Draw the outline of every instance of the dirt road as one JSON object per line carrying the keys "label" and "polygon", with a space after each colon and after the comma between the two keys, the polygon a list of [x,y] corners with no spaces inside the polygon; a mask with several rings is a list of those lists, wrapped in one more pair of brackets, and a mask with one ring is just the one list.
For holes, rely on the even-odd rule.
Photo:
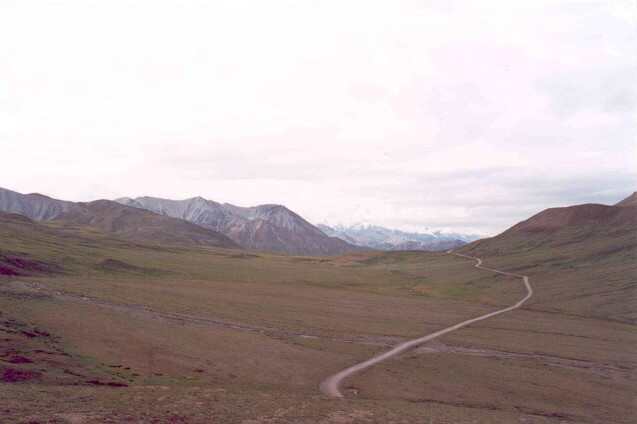
{"label": "dirt road", "polygon": [[449,252],[447,253],[466,258],[476,260],[476,268],[482,269],[504,275],[521,278],[525,286],[527,293],[525,297],[513,305],[472,319],[467,320],[425,336],[398,344],[393,349],[347,368],[325,379],[320,385],[320,390],[325,394],[331,397],[339,398],[343,398],[343,394],[340,392],[339,388],[343,380],[356,373],[411,349],[421,344],[474,323],[484,320],[497,315],[517,309],[525,303],[533,294],[533,290],[529,282],[529,278],[523,275],[506,272],[482,266],[482,259],[458,253]]}

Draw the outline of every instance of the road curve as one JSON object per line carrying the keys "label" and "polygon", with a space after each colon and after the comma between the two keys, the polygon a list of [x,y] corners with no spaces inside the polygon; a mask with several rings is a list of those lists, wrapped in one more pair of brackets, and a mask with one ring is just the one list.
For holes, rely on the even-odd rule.
{"label": "road curve", "polygon": [[482,259],[450,251],[447,253],[466,258],[476,260],[475,267],[481,269],[504,275],[521,278],[525,286],[527,293],[525,297],[513,305],[475,318],[470,319],[422,337],[404,342],[398,345],[390,350],[347,368],[325,379],[320,385],[320,390],[325,394],[331,397],[338,398],[343,398],[343,395],[338,388],[345,379],[354,374],[397,355],[413,348],[421,344],[479,321],[481,321],[500,314],[514,310],[523,305],[533,294],[533,290],[529,282],[528,276],[502,271],[482,266]]}

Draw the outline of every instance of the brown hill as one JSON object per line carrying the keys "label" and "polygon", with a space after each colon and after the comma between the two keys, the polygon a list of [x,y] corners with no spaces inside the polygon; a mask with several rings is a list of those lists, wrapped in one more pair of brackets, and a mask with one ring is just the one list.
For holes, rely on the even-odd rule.
{"label": "brown hill", "polygon": [[212,230],[201,227],[186,221],[127,206],[108,200],[99,200],[94,202],[84,203],[77,203],[73,208],[57,217],[54,221],[69,225],[79,225],[88,226],[123,239],[145,243],[174,244],[210,246],[229,248],[238,248],[237,244],[224,235]]}
{"label": "brown hill", "polygon": [[481,257],[494,267],[529,275],[537,290],[529,308],[631,323],[637,323],[637,240],[637,207],[629,206],[629,202],[619,202],[625,206],[611,206],[590,204],[548,209],[514,226],[497,236],[476,241],[458,250],[470,255]]}
{"label": "brown hill", "polygon": [[629,235],[637,236],[637,207],[632,206],[635,196],[634,194],[614,206],[595,204],[587,204],[547,209],[517,224],[495,237],[479,240],[468,245],[461,250],[468,252],[481,253],[487,255],[506,251],[513,252],[517,250],[534,248],[542,245],[555,246],[560,246],[572,243],[585,243],[590,244],[600,239],[612,237],[616,237],[617,244],[626,235],[630,236],[625,240],[637,242],[637,238]]}
{"label": "brown hill", "polygon": [[[62,268],[54,264],[35,259],[27,253],[5,250],[7,246],[3,243],[0,247],[0,276],[27,276],[58,273],[62,271]],[[37,234],[36,237],[42,237],[38,232],[41,231],[37,223],[26,217],[17,214],[0,212],[0,239],[9,238],[14,242],[18,240],[23,241],[22,233]]]}
{"label": "brown hill", "polygon": [[627,207],[628,206],[637,207],[637,192],[635,192],[628,197],[617,203],[615,206]]}
{"label": "brown hill", "polygon": [[569,207],[553,208],[545,210],[522,222],[507,230],[507,233],[512,232],[550,232],[572,226],[614,225],[617,226],[637,224],[637,212],[630,207],[624,207],[610,206],[598,204],[584,204]]}

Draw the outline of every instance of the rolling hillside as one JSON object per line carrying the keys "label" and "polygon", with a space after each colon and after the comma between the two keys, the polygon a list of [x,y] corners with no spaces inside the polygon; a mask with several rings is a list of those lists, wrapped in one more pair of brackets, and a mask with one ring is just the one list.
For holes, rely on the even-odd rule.
{"label": "rolling hillside", "polygon": [[491,263],[517,272],[540,275],[537,283],[540,287],[533,308],[632,323],[637,322],[637,251],[637,207],[633,206],[634,199],[634,195],[614,206],[589,204],[547,209],[515,225],[498,236],[474,242],[458,250],[464,253],[484,258]]}
{"label": "rolling hillside", "polygon": [[[548,211],[494,238],[473,243],[462,250],[483,257],[486,269],[475,269],[475,261],[439,252],[365,252],[327,258],[309,258],[202,247],[123,240],[131,226],[155,229],[156,218],[170,218],[106,201],[78,204],[57,219],[37,222],[20,215],[0,213],[0,304],[0,393],[7,422],[50,421],[49,417],[82,418],[86,422],[164,422],[168,410],[174,422],[208,423],[212,413],[219,422],[273,422],[290,423],[399,422],[498,423],[632,423],[635,393],[635,347],[637,251],[635,226],[627,207],[574,207]],[[525,293],[519,279],[488,271],[488,267],[529,275],[535,294],[522,308],[458,330],[349,378],[342,387],[347,399],[337,403],[320,396],[319,383],[337,371],[381,353],[401,342],[513,304]]]}

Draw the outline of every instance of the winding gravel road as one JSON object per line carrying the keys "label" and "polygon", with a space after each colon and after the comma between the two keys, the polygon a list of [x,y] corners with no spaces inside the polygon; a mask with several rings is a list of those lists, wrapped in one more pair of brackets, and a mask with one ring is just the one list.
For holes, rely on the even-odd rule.
{"label": "winding gravel road", "polygon": [[472,319],[467,320],[446,328],[422,337],[404,342],[398,345],[392,349],[376,356],[347,368],[325,379],[320,385],[320,390],[325,394],[331,397],[339,398],[343,398],[343,395],[338,388],[345,379],[354,374],[413,348],[421,344],[474,323],[484,320],[497,315],[517,309],[525,303],[533,294],[533,290],[529,282],[528,276],[502,271],[482,266],[482,259],[462,254],[449,251],[448,253],[465,258],[472,259],[476,261],[475,267],[481,269],[509,276],[517,277],[522,279],[526,288],[527,292],[525,297],[513,305]]}

